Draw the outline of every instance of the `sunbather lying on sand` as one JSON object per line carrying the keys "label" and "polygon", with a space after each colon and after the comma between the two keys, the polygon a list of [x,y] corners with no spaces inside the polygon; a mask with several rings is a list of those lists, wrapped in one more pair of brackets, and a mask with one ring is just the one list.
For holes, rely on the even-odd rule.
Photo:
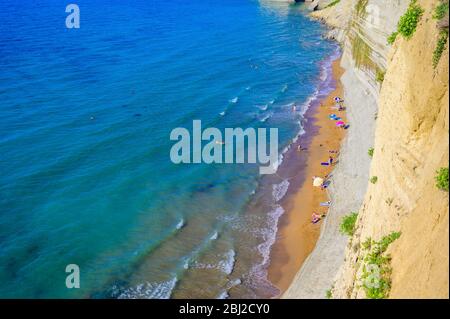
{"label": "sunbather lying on sand", "polygon": [[321,218],[318,214],[314,213],[312,214],[312,218],[311,222],[314,224],[318,222],[318,220],[319,222]]}

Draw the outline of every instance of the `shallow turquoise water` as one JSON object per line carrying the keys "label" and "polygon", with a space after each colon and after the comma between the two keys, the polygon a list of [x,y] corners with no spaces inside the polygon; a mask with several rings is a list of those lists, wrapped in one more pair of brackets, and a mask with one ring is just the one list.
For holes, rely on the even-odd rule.
{"label": "shallow turquoise water", "polygon": [[[0,297],[57,298],[80,297],[142,297],[146,298],[191,297],[267,297],[275,293],[260,266],[266,263],[279,212],[275,206],[253,204],[262,187],[257,165],[174,165],[169,158],[171,130],[178,126],[190,128],[194,119],[201,119],[204,127],[276,127],[280,131],[280,152],[299,134],[306,102],[316,91],[320,78],[322,63],[336,52],[336,45],[321,39],[322,26],[305,17],[302,6],[243,0],[143,1],[77,1],[81,11],[81,29],[65,29],[65,4],[55,0],[26,4],[11,0],[0,2],[0,171]],[[65,266],[74,263],[81,268],[81,289],[67,289],[65,285]],[[288,184],[279,181],[273,187],[274,201],[285,193]],[[292,103],[302,106],[293,113]]]}

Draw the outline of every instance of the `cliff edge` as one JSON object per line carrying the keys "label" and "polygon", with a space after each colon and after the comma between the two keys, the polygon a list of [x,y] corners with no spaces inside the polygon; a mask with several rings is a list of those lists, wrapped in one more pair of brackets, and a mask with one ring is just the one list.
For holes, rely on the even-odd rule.
{"label": "cliff edge", "polygon": [[[448,191],[436,188],[436,170],[448,167],[449,154],[448,45],[444,46],[440,60],[433,63],[436,49],[443,40],[443,33],[433,15],[443,0],[412,1],[420,10],[420,17],[413,33],[408,39],[400,34],[388,45],[387,38],[397,30],[398,21],[411,6],[411,1],[341,0],[332,6],[313,13],[314,18],[322,19],[332,27],[329,36],[339,40],[343,49],[342,65],[346,71],[341,79],[345,92],[345,98],[351,126],[343,146],[340,161],[333,173],[333,183],[330,192],[333,203],[316,247],[283,297],[288,298],[324,298],[328,289],[328,298],[449,298],[449,278]],[[339,225],[343,216],[355,211],[358,215],[351,237],[339,234]],[[367,152],[373,147],[373,159]],[[445,42],[449,41],[447,30]]]}

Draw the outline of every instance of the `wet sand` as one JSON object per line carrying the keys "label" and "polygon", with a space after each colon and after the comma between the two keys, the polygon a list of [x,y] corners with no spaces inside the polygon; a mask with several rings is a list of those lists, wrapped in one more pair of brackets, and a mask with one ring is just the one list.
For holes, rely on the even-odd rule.
{"label": "wet sand", "polygon": [[[336,126],[334,121],[329,119],[330,114],[335,113],[346,123],[345,111],[339,111],[331,107],[335,105],[334,96],[343,97],[342,85],[339,80],[343,72],[339,59],[333,62],[332,69],[336,89],[332,92],[316,106],[310,110],[310,127],[305,136],[300,139],[299,143],[308,148],[304,150],[294,150],[300,153],[300,158],[304,163],[302,171],[302,183],[298,190],[286,197],[282,204],[286,212],[280,219],[276,242],[272,247],[268,276],[270,281],[281,290],[280,297],[289,286],[305,260],[314,248],[320,234],[320,230],[323,220],[315,224],[311,223],[311,213],[327,214],[328,208],[320,206],[321,202],[329,201],[326,191],[312,185],[313,176],[323,177],[332,173],[333,167],[338,159],[337,154],[330,154],[328,150],[339,150],[342,141],[346,131]],[[334,158],[333,166],[322,166],[320,162],[327,162],[330,155]]]}

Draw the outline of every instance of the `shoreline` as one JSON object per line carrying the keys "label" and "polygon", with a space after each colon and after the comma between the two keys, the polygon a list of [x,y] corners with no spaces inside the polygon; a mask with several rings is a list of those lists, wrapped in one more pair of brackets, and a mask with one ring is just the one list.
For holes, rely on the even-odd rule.
{"label": "shoreline", "polygon": [[[330,200],[327,191],[312,186],[312,176],[324,176],[332,173],[339,157],[329,153],[329,150],[339,150],[346,131],[341,128],[336,127],[335,122],[327,117],[334,112],[347,123],[345,111],[340,112],[330,107],[335,104],[334,100],[335,96],[343,97],[343,88],[340,79],[344,71],[340,65],[341,57],[337,56],[332,62],[332,72],[333,90],[310,108],[305,116],[308,122],[310,132],[300,137],[298,142],[294,146],[293,152],[299,152],[298,160],[304,161],[304,168],[301,173],[302,179],[300,186],[284,199],[283,204],[286,212],[279,218],[277,237],[272,247],[270,262],[268,269],[268,280],[279,289],[281,293],[276,297],[281,297],[293,281],[295,276],[314,248],[319,238],[322,224],[326,221],[326,217],[314,225],[310,222],[313,211],[319,214],[327,214],[327,207],[321,207],[320,203]],[[328,161],[329,154],[333,156],[334,160],[333,166],[322,166],[321,162]],[[300,151],[296,150],[299,144],[308,149]]]}

